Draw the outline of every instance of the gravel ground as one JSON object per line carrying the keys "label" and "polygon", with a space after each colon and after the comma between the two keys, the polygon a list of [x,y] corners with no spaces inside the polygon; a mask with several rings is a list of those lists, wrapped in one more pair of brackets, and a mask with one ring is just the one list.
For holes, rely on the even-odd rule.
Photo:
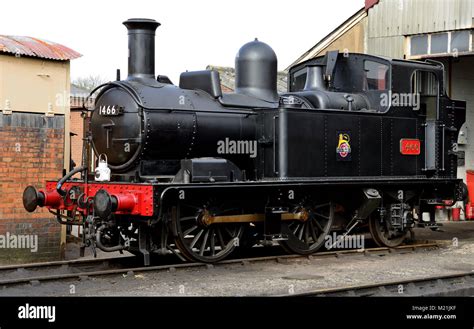
{"label": "gravel ground", "polygon": [[131,275],[92,278],[81,281],[75,281],[56,283],[44,283],[34,286],[24,286],[0,290],[0,296],[24,295],[31,296],[201,296],[261,296],[304,292],[304,291],[421,277],[439,274],[451,274],[469,271],[474,271],[474,222],[449,222],[443,227],[444,232],[434,232],[427,230],[416,230],[416,240],[434,240],[442,243],[443,247],[439,249],[418,251],[414,253],[377,255],[364,256],[364,255],[308,259],[290,260],[283,262],[268,262],[243,265],[239,264],[162,272],[148,272]]}

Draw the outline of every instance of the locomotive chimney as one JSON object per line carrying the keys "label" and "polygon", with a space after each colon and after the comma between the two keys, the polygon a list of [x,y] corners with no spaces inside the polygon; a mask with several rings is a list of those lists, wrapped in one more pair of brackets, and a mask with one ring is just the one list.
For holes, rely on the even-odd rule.
{"label": "locomotive chimney", "polygon": [[148,78],[155,79],[155,34],[156,28],[161,24],[152,19],[133,18],[122,23],[128,28],[128,79],[141,78],[141,79]]}

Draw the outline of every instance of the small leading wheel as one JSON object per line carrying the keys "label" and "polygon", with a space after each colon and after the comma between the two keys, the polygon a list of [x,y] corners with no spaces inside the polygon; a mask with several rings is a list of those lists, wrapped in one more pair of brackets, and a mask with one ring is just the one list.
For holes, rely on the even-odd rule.
{"label": "small leading wheel", "polygon": [[387,226],[386,221],[381,222],[377,216],[371,216],[369,219],[369,226],[370,232],[376,244],[380,247],[386,247],[393,248],[398,246],[403,243],[407,235],[408,231],[402,232],[396,234],[390,233],[390,232]]}
{"label": "small leading wheel", "polygon": [[332,203],[327,203],[311,206],[297,207],[296,212],[303,212],[304,216],[300,220],[286,221],[282,221],[282,233],[288,236],[288,240],[279,241],[280,243],[287,252],[305,255],[311,254],[315,252],[324,244],[326,235],[328,235],[330,231],[334,217],[334,208]]}
{"label": "small leading wheel", "polygon": [[176,245],[185,258],[191,261],[210,263],[217,262],[229,256],[239,244],[243,231],[243,227],[241,224],[227,223],[218,223],[206,225],[204,217],[212,211],[205,208],[198,209],[194,207],[180,205],[176,208],[176,214],[173,219]]}

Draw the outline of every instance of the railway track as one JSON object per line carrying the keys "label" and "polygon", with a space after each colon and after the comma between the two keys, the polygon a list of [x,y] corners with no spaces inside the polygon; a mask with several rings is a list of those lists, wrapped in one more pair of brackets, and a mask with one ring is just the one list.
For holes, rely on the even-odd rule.
{"label": "railway track", "polygon": [[139,273],[157,271],[174,271],[183,269],[198,268],[212,268],[218,266],[237,264],[245,265],[258,262],[286,262],[301,259],[314,259],[328,257],[348,257],[356,255],[364,255],[368,256],[395,253],[409,253],[421,250],[440,248],[438,243],[420,243],[418,244],[406,245],[393,248],[382,247],[374,248],[369,248],[362,250],[344,250],[320,252],[308,256],[294,255],[281,255],[230,259],[213,264],[197,263],[173,263],[162,265],[144,267],[136,264],[141,258],[133,256],[127,256],[115,258],[93,259],[66,261],[50,262],[31,264],[13,265],[0,267],[0,276],[5,279],[0,280],[0,286],[4,289],[10,286],[26,284],[37,285],[43,282],[53,281],[74,280],[82,280],[94,277],[113,275],[132,275]]}
{"label": "railway track", "polygon": [[474,272],[470,271],[444,275],[437,275],[433,276],[381,282],[369,284],[332,288],[328,288],[298,293],[279,295],[279,297],[338,297],[359,296],[363,297],[378,296],[472,296],[474,291]]}
{"label": "railway track", "polygon": [[0,267],[0,276],[4,276],[6,272],[15,271],[20,272],[40,270],[44,269],[67,268],[96,265],[108,265],[119,262],[128,261],[133,262],[136,257],[134,256],[122,256],[124,257],[102,258],[84,259],[80,259],[61,261],[44,262],[8,265]]}

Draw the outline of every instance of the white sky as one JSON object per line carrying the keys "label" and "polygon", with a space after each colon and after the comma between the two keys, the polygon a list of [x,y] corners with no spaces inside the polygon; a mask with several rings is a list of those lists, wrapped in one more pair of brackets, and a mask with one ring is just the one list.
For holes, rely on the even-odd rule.
{"label": "white sky", "polygon": [[266,1],[248,0],[222,1],[200,0],[196,1],[174,0],[157,0],[153,1],[139,0],[94,1],[90,0],[71,1],[57,0],[3,1],[0,17],[0,35],[22,35],[40,38],[63,44],[81,53],[83,57],[72,61],[71,68],[72,79],[82,76],[100,75],[106,80],[114,80],[116,68],[121,68],[122,79],[127,76],[127,34],[122,22],[129,18],[153,18],[162,24],[156,31],[156,55],[155,66],[156,74],[168,75],[177,84],[179,75],[182,71],[204,69],[208,65],[234,66],[234,58],[240,46],[256,37],[271,46],[277,54],[279,69],[284,69],[293,61],[341,23],[352,15],[364,5],[364,0],[305,0]]}

